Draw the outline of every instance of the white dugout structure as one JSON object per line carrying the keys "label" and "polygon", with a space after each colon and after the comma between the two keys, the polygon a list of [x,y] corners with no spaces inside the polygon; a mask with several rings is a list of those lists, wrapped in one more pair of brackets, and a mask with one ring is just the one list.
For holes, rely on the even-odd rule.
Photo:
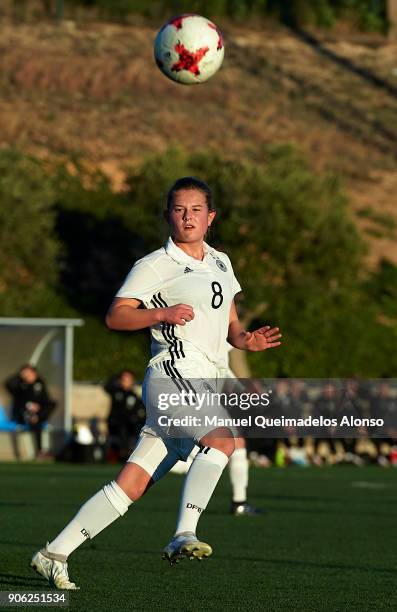
{"label": "white dugout structure", "polygon": [[64,439],[64,435],[70,432],[72,428],[72,415],[71,396],[73,377],[73,355],[74,329],[84,324],[82,319],[30,318],[0,318],[0,404],[7,409],[10,405],[10,398],[3,384],[8,377],[16,373],[23,364],[28,363],[34,365],[45,380],[50,394],[56,400],[57,405],[49,420],[49,430],[55,434],[54,442],[56,446]]}

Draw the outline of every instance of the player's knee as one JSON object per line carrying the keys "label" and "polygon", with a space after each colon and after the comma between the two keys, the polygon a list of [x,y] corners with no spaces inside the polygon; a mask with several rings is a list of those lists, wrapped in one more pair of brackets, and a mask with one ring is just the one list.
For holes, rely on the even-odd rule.
{"label": "player's knee", "polygon": [[229,457],[232,455],[235,449],[235,443],[234,438],[231,432],[228,428],[219,428],[203,437],[200,442],[204,446],[208,446],[216,449],[222,452]]}
{"label": "player's knee", "polygon": [[144,432],[141,436],[136,447],[118,476],[116,480],[119,486],[121,487],[131,500],[136,501],[142,496],[150,485],[161,476],[160,472],[168,471],[169,467],[165,460],[169,454],[167,448],[162,440],[153,435]]}
{"label": "player's knee", "polygon": [[235,440],[235,450],[243,449],[246,448],[246,443],[244,438],[240,437],[236,437]]}
{"label": "player's knee", "polygon": [[217,444],[213,446],[222,452],[229,457],[232,455],[235,449],[234,439],[232,438],[221,438],[217,440]]}
{"label": "player's knee", "polygon": [[118,485],[116,481],[111,481],[110,483],[104,486],[102,490],[108,500],[119,514],[122,516],[127,512],[128,508],[132,502],[132,498]]}
{"label": "player's knee", "polygon": [[151,479],[150,475],[138,465],[131,463],[127,463],[116,478],[116,481],[118,485],[129,498],[133,501],[137,501],[143,494],[146,490]]}
{"label": "player's knee", "polygon": [[123,483],[123,490],[130,499],[135,502],[142,497],[148,486],[148,483],[138,482],[131,483]]}

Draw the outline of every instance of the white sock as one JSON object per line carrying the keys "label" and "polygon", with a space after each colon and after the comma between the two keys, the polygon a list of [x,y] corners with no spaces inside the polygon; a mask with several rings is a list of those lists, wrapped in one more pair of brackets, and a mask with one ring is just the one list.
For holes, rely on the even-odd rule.
{"label": "white sock", "polygon": [[57,537],[47,546],[47,550],[52,553],[68,556],[87,539],[91,539],[113,522],[118,518],[126,513],[132,501],[114,480],[87,501],[80,509],[75,516]]}
{"label": "white sock", "polygon": [[184,461],[179,460],[171,469],[170,472],[180,474],[187,474],[196,455],[199,451],[199,450],[198,446],[194,447],[187,459]]}
{"label": "white sock", "polygon": [[248,461],[246,448],[239,448],[234,451],[229,461],[230,478],[233,492],[233,502],[245,502],[247,493],[249,464]]}
{"label": "white sock", "polygon": [[224,469],[228,462],[228,458],[226,454],[214,448],[204,447],[196,456],[185,479],[181,500],[178,520],[175,535],[186,532],[196,532],[197,523],[202,512],[206,507],[210,499]]}

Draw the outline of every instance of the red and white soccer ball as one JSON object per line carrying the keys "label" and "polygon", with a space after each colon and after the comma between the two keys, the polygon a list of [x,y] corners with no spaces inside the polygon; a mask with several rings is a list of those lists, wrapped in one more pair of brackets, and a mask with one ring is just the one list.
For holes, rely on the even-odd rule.
{"label": "red and white soccer ball", "polygon": [[179,83],[190,85],[205,82],[215,74],[221,66],[224,55],[224,44],[222,34],[216,25],[206,18],[198,15],[190,14],[183,14],[168,21],[159,31],[155,40],[154,51],[156,63],[162,72],[169,78]]}

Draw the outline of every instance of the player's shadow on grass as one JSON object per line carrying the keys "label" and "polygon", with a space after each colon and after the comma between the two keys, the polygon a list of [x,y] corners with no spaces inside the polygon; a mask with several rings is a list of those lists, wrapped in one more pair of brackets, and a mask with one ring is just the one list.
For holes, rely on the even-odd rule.
{"label": "player's shadow on grass", "polygon": [[[312,508],[302,507],[292,507],[294,508],[275,506],[267,506],[269,513],[281,514],[285,513],[292,514],[299,514],[319,515],[340,516],[346,506],[339,505],[332,509],[328,509],[328,500],[323,500],[324,505],[327,505],[327,507],[322,508],[317,506]],[[357,517],[368,516],[380,518],[381,517],[388,517],[395,516],[395,508],[389,512],[380,512],[372,511],[372,509],[362,510],[363,511],[351,509],[349,511],[349,516],[353,516]]]}
{"label": "player's shadow on grass", "polygon": [[[311,503],[315,502],[331,504],[346,504],[347,496],[343,497],[301,496],[303,495],[290,495],[278,494],[276,495],[267,495],[263,498],[263,502],[273,500],[271,501],[299,502],[307,502]],[[362,506],[365,505],[370,506],[379,504],[379,500],[375,498],[371,499],[363,499],[361,498],[354,500],[354,503],[358,503]],[[395,500],[393,499],[386,500],[382,499],[382,504],[387,505],[392,505],[395,509]]]}
{"label": "player's shadow on grass", "polygon": [[[117,554],[125,554],[129,556],[138,558],[142,556],[149,556],[158,555],[159,551],[157,548],[149,549],[143,549],[135,550],[132,548],[125,548],[125,549],[118,547]],[[104,544],[94,545],[96,544],[91,544],[83,547],[79,551],[80,554],[89,553],[91,556],[94,551],[95,554],[102,553],[107,555],[110,553],[114,555],[114,547]]]}
{"label": "player's shadow on grass", "polygon": [[[102,553],[106,554],[110,553],[114,554],[114,547],[105,543],[98,544],[94,542],[88,542],[79,549],[79,554],[94,553]],[[37,542],[26,542],[6,540],[0,540],[0,546],[3,550],[8,547],[25,548],[29,550],[29,554],[25,559],[29,560],[32,552],[40,548],[41,544]],[[134,550],[129,547],[124,549],[119,547],[117,550],[118,553],[131,555],[132,557],[147,556],[151,556],[158,553],[158,549],[154,548],[150,549],[145,549],[139,548],[139,550]],[[0,584],[3,576],[10,577],[10,574],[0,574]],[[39,576],[38,577],[29,578],[29,580],[40,580]],[[22,552],[21,555],[26,554]]]}
{"label": "player's shadow on grass", "polygon": [[[289,514],[299,514],[339,516],[345,507],[346,500],[341,500],[332,508],[328,507],[331,500],[323,499],[319,500],[325,507],[314,506],[316,507],[309,507],[302,505],[290,507],[269,504],[269,498],[267,498],[266,509],[264,514],[255,518],[255,521],[260,522],[261,518],[271,514],[277,515],[286,513]],[[388,512],[379,512],[370,508],[361,510],[349,509],[349,516],[354,516],[359,517],[371,515],[373,517],[388,517],[395,516],[395,502],[393,502],[393,508]],[[208,509],[205,515],[212,516],[225,517],[225,509]],[[231,514],[228,518],[233,521],[237,520]],[[362,506],[361,501],[354,504],[354,505]],[[376,507],[376,502],[373,503]]]}
{"label": "player's shadow on grass", "polygon": [[78,501],[74,502],[64,502],[60,503],[54,500],[41,499],[36,501],[34,500],[30,500],[26,502],[4,502],[0,501],[0,506],[15,507],[23,507],[42,506],[47,508],[52,506],[58,510],[61,508],[70,508],[75,509],[78,504]]}
{"label": "player's shadow on grass", "polygon": [[335,563],[323,563],[316,561],[307,561],[283,559],[273,559],[266,557],[247,557],[235,556],[231,554],[227,555],[221,555],[217,554],[217,559],[224,559],[228,562],[232,557],[233,561],[250,562],[248,563],[258,562],[270,565],[290,566],[296,570],[298,568],[311,568],[335,570],[353,570],[361,572],[369,572],[393,574],[397,574],[397,569],[384,567],[376,567],[365,565],[354,565]]}
{"label": "player's shadow on grass", "polygon": [[22,547],[36,550],[42,546],[42,543],[36,541],[34,542],[21,541],[9,540],[0,540],[0,546],[7,547],[11,546],[18,547]]}
{"label": "player's shadow on grass", "polygon": [[[26,576],[16,575],[12,574],[0,573],[0,586],[3,587],[6,585],[17,587],[25,586],[30,587],[44,586],[45,589],[47,586],[39,576]],[[46,588],[50,588],[49,586]]]}

